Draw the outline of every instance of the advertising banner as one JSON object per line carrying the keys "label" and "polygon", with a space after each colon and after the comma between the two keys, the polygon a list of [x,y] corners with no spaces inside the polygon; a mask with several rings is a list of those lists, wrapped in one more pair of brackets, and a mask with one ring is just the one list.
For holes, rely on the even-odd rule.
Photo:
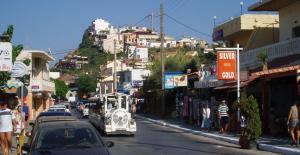
{"label": "advertising banner", "polygon": [[3,71],[11,71],[12,69],[12,44],[8,42],[0,42],[0,72]]}
{"label": "advertising banner", "polygon": [[187,75],[175,75],[174,78],[174,87],[180,87],[187,86],[188,82],[187,77]]}
{"label": "advertising banner", "polygon": [[164,88],[166,89],[170,89],[174,88],[174,80],[173,76],[175,75],[169,74],[165,74],[165,79],[164,77],[165,81],[165,85]]}
{"label": "advertising banner", "polygon": [[167,72],[169,73],[165,73],[165,87],[163,88],[167,89],[171,89],[177,87],[182,87],[187,86],[188,82],[187,75],[185,75],[179,72]]}
{"label": "advertising banner", "polygon": [[217,69],[218,73],[218,80],[235,80],[236,78],[236,51],[218,51],[217,57],[218,63]]}

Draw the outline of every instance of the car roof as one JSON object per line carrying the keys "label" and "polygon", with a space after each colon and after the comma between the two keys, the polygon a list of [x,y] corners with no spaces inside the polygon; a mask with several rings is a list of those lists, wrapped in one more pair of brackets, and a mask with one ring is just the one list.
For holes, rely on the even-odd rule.
{"label": "car roof", "polygon": [[38,123],[51,122],[58,121],[56,122],[63,121],[77,121],[77,119],[73,116],[42,116],[38,119]]}
{"label": "car roof", "polygon": [[45,128],[52,128],[54,127],[58,128],[65,127],[80,128],[82,127],[93,128],[93,127],[89,122],[85,121],[78,120],[76,121],[58,121],[46,122],[39,125],[40,129]]}
{"label": "car roof", "polygon": [[66,106],[62,104],[59,104],[50,106],[51,107],[64,107]]}
{"label": "car roof", "polygon": [[72,115],[68,112],[56,111],[49,111],[45,112],[41,112],[38,117],[45,116],[70,116]]}

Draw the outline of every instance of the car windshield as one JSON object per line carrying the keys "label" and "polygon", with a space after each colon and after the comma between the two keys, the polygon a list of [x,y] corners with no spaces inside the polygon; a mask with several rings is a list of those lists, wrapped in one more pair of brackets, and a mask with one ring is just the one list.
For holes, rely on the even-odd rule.
{"label": "car windshield", "polygon": [[40,114],[39,117],[44,116],[72,116],[71,113],[68,113],[63,111],[61,112],[45,112]]}
{"label": "car windshield", "polygon": [[65,112],[65,109],[61,109],[55,108],[56,109],[51,109],[47,110],[50,112],[52,111],[59,112]]}
{"label": "car windshield", "polygon": [[79,148],[77,149],[84,148],[99,147],[103,146],[102,142],[93,130],[89,128],[81,128],[74,127],[70,128],[46,128],[40,131],[35,147],[37,149],[44,149],[75,148]]}

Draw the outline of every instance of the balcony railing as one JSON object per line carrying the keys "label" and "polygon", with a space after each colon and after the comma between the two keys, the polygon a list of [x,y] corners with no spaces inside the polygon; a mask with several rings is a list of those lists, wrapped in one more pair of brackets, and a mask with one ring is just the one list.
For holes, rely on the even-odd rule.
{"label": "balcony railing", "polygon": [[53,92],[55,91],[55,86],[54,82],[46,80],[33,80],[31,84],[31,88],[32,92],[38,92],[42,91]]}
{"label": "balcony railing", "polygon": [[269,62],[277,58],[280,58],[293,55],[300,54],[300,38],[297,38],[293,39],[277,43],[266,46],[259,48],[240,53],[240,68],[243,69],[247,68],[251,69],[261,66],[261,63],[257,57],[258,54],[262,52],[266,52],[268,56],[268,60]]}

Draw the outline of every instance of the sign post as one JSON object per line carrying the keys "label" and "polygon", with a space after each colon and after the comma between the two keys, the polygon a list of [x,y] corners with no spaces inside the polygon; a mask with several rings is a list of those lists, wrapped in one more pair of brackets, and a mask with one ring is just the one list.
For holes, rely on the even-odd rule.
{"label": "sign post", "polygon": [[[216,48],[214,49],[218,50],[218,79],[223,80],[237,80],[237,98],[238,104],[240,101],[240,67],[239,52],[244,49],[242,47],[241,49],[238,43],[236,48]],[[240,118],[240,110],[238,107],[238,121]]]}
{"label": "sign post", "polygon": [[10,72],[12,68],[12,44],[8,42],[0,42],[0,72],[2,71],[6,71]]}

